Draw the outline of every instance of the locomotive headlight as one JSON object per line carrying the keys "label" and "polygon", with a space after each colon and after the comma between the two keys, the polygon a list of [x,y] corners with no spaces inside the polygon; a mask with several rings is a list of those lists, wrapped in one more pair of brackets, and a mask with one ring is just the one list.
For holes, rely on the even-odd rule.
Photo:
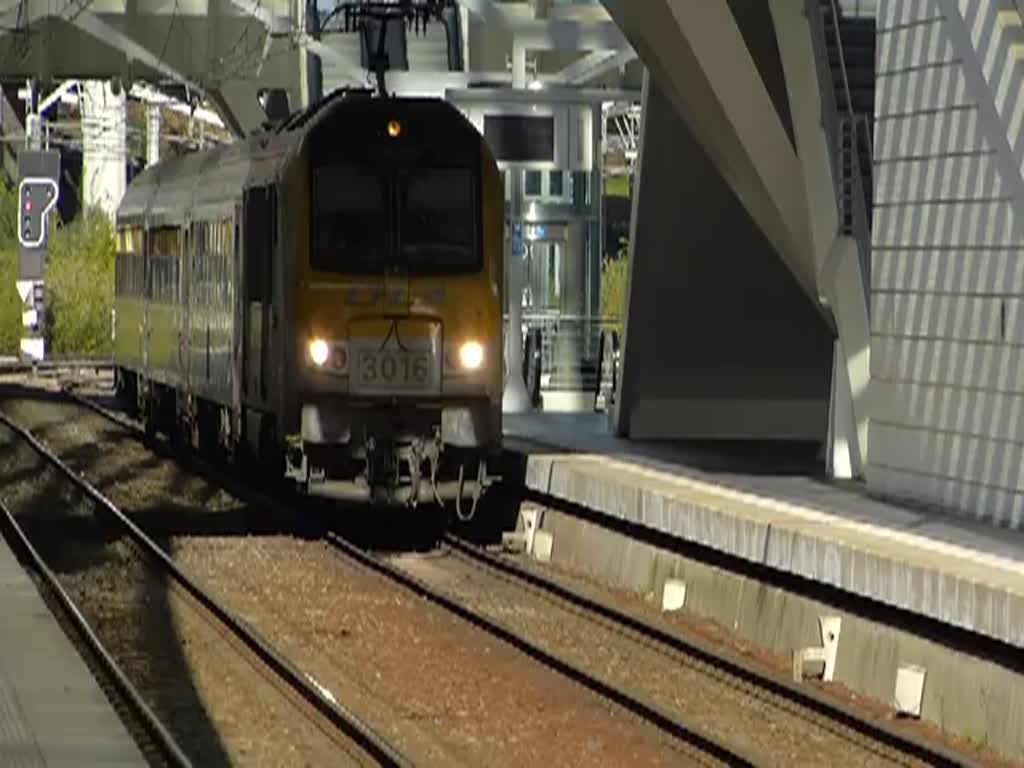
{"label": "locomotive headlight", "polygon": [[330,354],[330,349],[326,341],[319,339],[314,339],[309,342],[308,350],[310,358],[316,366],[321,367],[327,362]]}
{"label": "locomotive headlight", "polygon": [[469,370],[476,370],[482,365],[484,358],[484,351],[482,345],[474,341],[463,343],[459,351],[459,358],[462,368]]}

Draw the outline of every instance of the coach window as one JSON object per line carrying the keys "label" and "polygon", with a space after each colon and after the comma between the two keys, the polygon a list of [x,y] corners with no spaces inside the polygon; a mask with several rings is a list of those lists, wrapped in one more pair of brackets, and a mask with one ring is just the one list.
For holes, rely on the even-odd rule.
{"label": "coach window", "polygon": [[231,302],[233,275],[232,276],[230,255],[232,251],[232,219],[222,219],[218,226],[220,233],[220,243],[219,254],[220,276],[218,283],[220,287],[220,304],[225,309],[230,308]]}
{"label": "coach window", "polygon": [[214,220],[206,225],[205,253],[207,262],[206,278],[207,282],[207,301],[212,308],[219,304],[218,294],[219,262],[219,244],[218,225]]}
{"label": "coach window", "polygon": [[141,257],[141,231],[136,228],[124,228],[117,233],[117,252],[115,258],[115,294],[121,296],[136,296],[136,289],[133,280],[135,266],[134,262]]}
{"label": "coach window", "polygon": [[226,219],[221,223],[222,233],[222,254],[224,275],[222,283],[223,287],[222,302],[226,310],[232,306],[232,299],[234,288],[233,254],[234,250],[234,227],[231,219]]}
{"label": "coach window", "polygon": [[174,303],[179,302],[180,266],[180,259],[172,256],[169,261],[169,280],[167,301]]}
{"label": "coach window", "polygon": [[197,302],[202,306],[210,306],[210,224],[205,221],[201,221],[196,224],[196,239],[194,247],[196,254],[196,293]]}
{"label": "coach window", "polygon": [[215,305],[216,301],[215,292],[217,251],[216,228],[214,222],[207,222],[204,226],[204,253],[205,267],[204,271],[206,288],[206,301],[209,306]]}
{"label": "coach window", "polygon": [[147,259],[144,253],[133,254],[132,262],[133,266],[131,280],[133,288],[133,295],[140,299],[145,298],[145,280]]}
{"label": "coach window", "polygon": [[151,230],[148,242],[148,268],[146,273],[147,293],[154,301],[170,301],[174,300],[171,263],[178,260],[176,229],[171,227],[164,227]]}

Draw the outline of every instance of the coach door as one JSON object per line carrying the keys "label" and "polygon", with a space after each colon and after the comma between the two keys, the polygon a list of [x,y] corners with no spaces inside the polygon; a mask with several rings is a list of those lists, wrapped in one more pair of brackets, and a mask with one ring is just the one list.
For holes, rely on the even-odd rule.
{"label": "coach door", "polygon": [[273,279],[272,260],[277,241],[277,210],[276,189],[272,186],[247,189],[244,199],[243,271],[244,287],[245,335],[243,368],[247,400],[265,402],[270,374],[270,340],[273,315]]}
{"label": "coach door", "polygon": [[[232,398],[232,414],[241,414],[242,394],[244,384],[243,355],[245,332],[245,302],[241,300],[243,296],[243,270],[241,261],[243,209],[242,204],[236,204],[234,213],[231,249],[232,326],[230,377]],[[233,430],[239,426],[233,422]]]}
{"label": "coach door", "polygon": [[147,224],[144,234],[143,247],[134,267],[137,271],[134,275],[136,279],[134,284],[137,288],[136,297],[139,301],[140,311],[139,336],[141,369],[148,377],[149,371],[149,338],[150,332],[149,309],[149,265],[153,244],[153,236]]}
{"label": "coach door", "polygon": [[190,374],[191,342],[190,324],[193,313],[191,306],[191,284],[194,272],[195,233],[190,217],[186,216],[181,232],[179,279],[176,300],[176,316],[178,353],[177,357],[178,371],[182,388],[186,391],[192,391]]}

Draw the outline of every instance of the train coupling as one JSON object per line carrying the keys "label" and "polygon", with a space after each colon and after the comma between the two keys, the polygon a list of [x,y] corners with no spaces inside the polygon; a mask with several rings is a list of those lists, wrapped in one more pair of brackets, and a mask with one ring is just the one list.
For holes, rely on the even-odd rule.
{"label": "train coupling", "polygon": [[347,501],[416,508],[420,504],[436,503],[443,507],[452,505],[459,521],[467,522],[474,517],[480,501],[491,486],[500,481],[502,477],[489,471],[487,456],[477,451],[446,454],[437,440],[415,440],[401,444],[369,437],[358,454],[361,471],[338,475],[311,464],[300,443],[292,443],[288,448],[286,473],[305,493]]}

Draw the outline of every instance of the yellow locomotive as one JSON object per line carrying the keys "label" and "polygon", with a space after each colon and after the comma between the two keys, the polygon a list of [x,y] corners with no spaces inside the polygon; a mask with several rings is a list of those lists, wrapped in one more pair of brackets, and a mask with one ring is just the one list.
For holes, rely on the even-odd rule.
{"label": "yellow locomotive", "polygon": [[504,194],[496,162],[480,134],[458,110],[442,100],[377,98],[364,93],[339,91],[273,128],[235,144],[160,162],[134,178],[119,206],[114,329],[117,392],[128,407],[137,409],[149,429],[163,431],[205,451],[251,456],[309,492],[388,504],[454,500],[460,512],[479,500],[501,445]]}

